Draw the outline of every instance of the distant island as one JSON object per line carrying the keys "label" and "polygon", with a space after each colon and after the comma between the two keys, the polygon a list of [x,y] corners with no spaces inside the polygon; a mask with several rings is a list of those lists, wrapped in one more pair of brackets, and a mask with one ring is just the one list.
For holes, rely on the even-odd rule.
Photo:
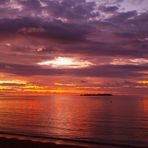
{"label": "distant island", "polygon": [[79,96],[113,96],[113,94],[104,93],[102,94],[98,93],[96,94],[82,94]]}

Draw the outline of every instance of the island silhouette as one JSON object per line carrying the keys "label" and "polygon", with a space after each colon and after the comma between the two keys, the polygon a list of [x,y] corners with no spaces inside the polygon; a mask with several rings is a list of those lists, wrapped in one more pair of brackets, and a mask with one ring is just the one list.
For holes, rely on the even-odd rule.
{"label": "island silhouette", "polygon": [[92,94],[87,93],[89,94],[82,94],[79,96],[113,96],[113,94],[106,93],[102,93]]}

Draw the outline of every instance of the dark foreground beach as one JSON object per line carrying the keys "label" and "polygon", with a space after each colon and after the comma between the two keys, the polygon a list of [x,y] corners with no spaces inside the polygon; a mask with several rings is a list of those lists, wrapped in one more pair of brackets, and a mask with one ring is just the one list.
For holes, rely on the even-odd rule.
{"label": "dark foreground beach", "polygon": [[84,145],[82,146],[78,145],[62,144],[57,144],[49,142],[43,142],[28,140],[22,140],[14,138],[6,138],[0,137],[0,148],[148,148],[144,146],[139,147],[137,146],[124,145],[116,144],[101,144],[100,142],[100,145],[92,146],[94,145],[87,146],[89,145],[85,146]]}
{"label": "dark foreground beach", "polygon": [[28,140],[20,140],[13,138],[10,139],[6,138],[0,138],[0,148],[85,148],[82,146],[66,145],[62,144],[57,144],[46,142],[47,143],[43,142],[40,142]]}

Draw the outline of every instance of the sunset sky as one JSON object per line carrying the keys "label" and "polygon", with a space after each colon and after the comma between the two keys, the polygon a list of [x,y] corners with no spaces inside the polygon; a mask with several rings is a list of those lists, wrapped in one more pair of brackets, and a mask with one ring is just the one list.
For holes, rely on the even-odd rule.
{"label": "sunset sky", "polygon": [[63,94],[99,93],[128,94],[146,94],[148,87],[148,0],[0,0],[0,94],[5,95],[11,94],[22,95],[40,95]]}

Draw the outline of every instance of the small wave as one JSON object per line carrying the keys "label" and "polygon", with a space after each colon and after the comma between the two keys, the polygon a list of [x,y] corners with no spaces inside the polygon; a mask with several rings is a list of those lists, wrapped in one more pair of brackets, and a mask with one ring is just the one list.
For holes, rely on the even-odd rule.
{"label": "small wave", "polygon": [[[99,142],[90,141],[86,140],[76,139],[65,138],[59,137],[51,137],[31,135],[21,134],[12,133],[4,132],[0,132],[0,137],[9,138],[14,138],[18,140],[22,140],[23,139],[33,141],[46,142],[50,142],[57,143],[59,141],[63,143],[73,143],[75,146],[75,144],[80,145],[84,145],[91,146],[89,145],[96,147],[98,145],[106,146],[110,147],[125,148],[139,148],[139,146],[137,146],[130,144],[125,144],[115,143]],[[140,146],[140,148],[147,148],[147,146]]]}

